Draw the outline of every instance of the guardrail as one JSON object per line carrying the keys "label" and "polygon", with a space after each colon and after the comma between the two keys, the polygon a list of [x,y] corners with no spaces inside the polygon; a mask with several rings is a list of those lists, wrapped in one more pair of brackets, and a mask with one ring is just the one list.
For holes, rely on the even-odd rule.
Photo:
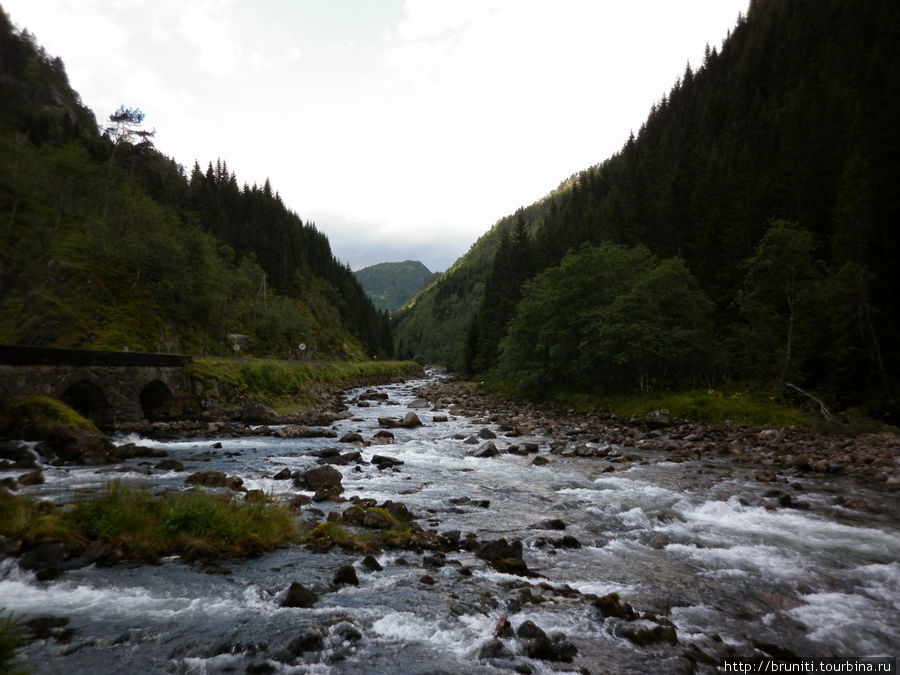
{"label": "guardrail", "polygon": [[188,364],[194,359],[191,355],[137,352],[123,352],[10,345],[0,345],[0,365],[59,365],[82,366],[133,367],[180,367]]}

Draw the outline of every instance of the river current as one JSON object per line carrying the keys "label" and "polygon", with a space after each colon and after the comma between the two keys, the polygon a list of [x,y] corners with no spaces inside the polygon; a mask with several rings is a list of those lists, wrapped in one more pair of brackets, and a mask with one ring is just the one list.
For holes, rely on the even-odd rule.
{"label": "river current", "polygon": [[[392,429],[394,444],[359,448],[363,456],[390,455],[404,464],[384,471],[370,464],[342,466],[344,495],[404,502],[424,528],[474,534],[478,540],[521,540],[531,578],[499,573],[467,550],[447,554],[445,564],[435,565],[428,552],[388,551],[375,556],[384,570],[368,572],[359,553],[314,553],[296,545],[251,560],[225,562],[229,574],[209,574],[175,558],[153,566],[74,569],[51,581],[39,581],[9,558],[0,562],[0,606],[21,617],[66,617],[65,631],[29,643],[25,655],[34,673],[217,673],[221,672],[392,673],[609,672],[715,672],[716,668],[695,655],[753,655],[777,648],[802,657],[896,656],[900,649],[900,525],[896,493],[863,492],[874,508],[865,515],[833,504],[836,487],[823,478],[803,486],[807,509],[767,508],[759,502],[760,485],[723,462],[672,463],[634,448],[618,448],[633,461],[622,463],[549,453],[549,440],[538,433],[513,440],[537,443],[548,464],[535,467],[532,454],[475,458],[466,440],[486,428],[498,434],[498,448],[506,441],[486,415],[476,418],[420,407],[421,427]],[[136,460],[119,467],[44,467],[45,484],[26,489],[33,494],[59,501],[112,480],[155,489],[184,487],[185,477],[198,470],[218,470],[243,479],[245,487],[278,494],[299,492],[292,482],[272,478],[282,469],[301,470],[317,467],[315,451],[340,445],[335,438],[285,439],[270,436],[214,437],[161,441],[131,436],[115,439],[160,448],[184,465],[184,471],[148,470],[156,461]],[[584,596],[613,592],[638,610],[664,617],[676,627],[678,642],[638,646],[616,633],[616,619],[604,619]],[[579,651],[572,664],[529,658],[514,639],[490,660],[484,650],[504,614],[514,629],[529,620],[548,633],[561,632]],[[331,425],[339,438],[350,431],[369,439],[379,430],[378,417],[404,417],[422,380],[378,387],[389,398],[357,406],[359,391],[347,392],[350,417]],[[280,602],[291,582],[300,582],[320,595],[312,608],[283,608]],[[328,511],[340,512],[349,504],[325,501],[304,506],[300,518],[321,520]],[[359,585],[333,585],[335,570],[349,563],[357,568]],[[322,636],[315,649],[288,652],[298,637],[312,633]],[[551,518],[563,521],[565,531],[543,529]],[[557,545],[562,535],[577,540],[578,547]]]}

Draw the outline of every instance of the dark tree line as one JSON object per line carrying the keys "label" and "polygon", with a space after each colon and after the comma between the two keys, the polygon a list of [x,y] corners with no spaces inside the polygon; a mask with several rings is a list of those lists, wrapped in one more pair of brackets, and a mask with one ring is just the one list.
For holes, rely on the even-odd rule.
{"label": "dark tree line", "polygon": [[[680,259],[689,277],[679,276],[685,284],[696,283],[713,327],[706,362],[679,379],[660,374],[656,386],[687,385],[701,374],[708,381],[753,379],[777,388],[788,382],[825,392],[839,405],[866,403],[883,414],[896,415],[896,380],[900,364],[900,313],[895,293],[900,284],[896,227],[900,219],[897,111],[900,105],[900,6],[887,0],[860,3],[849,0],[755,0],[719,49],[709,47],[699,67],[687,66],[680,80],[651,110],[644,124],[613,157],[572,177],[552,195],[525,210],[530,246],[535,255],[531,274],[571,267],[582,246],[644,248],[659,261]],[[477,356],[456,361],[485,374],[504,360],[512,326],[547,288],[510,281],[505,302],[495,295],[514,215],[491,232],[495,256],[489,280],[479,292],[483,300],[458,353]],[[399,322],[398,337],[408,340],[404,322],[421,327],[427,320],[412,316]],[[442,303],[434,299],[430,322],[441,324]],[[627,389],[655,382],[652,377],[615,385]],[[571,325],[559,337],[580,335],[573,311]],[[590,278],[565,282],[590,288],[602,270]],[[615,364],[592,363],[595,375]],[[551,367],[538,358],[531,366],[539,371]],[[454,284],[452,269],[438,286]],[[593,338],[584,334],[579,349],[585,350]]]}
{"label": "dark tree line", "polygon": [[0,9],[0,341],[15,343],[225,353],[234,345],[228,334],[242,334],[252,342],[254,355],[296,356],[298,341],[309,343],[319,357],[389,356],[392,348],[389,317],[374,308],[348,267],[334,258],[326,236],[287,208],[271,186],[241,186],[222,160],[202,172],[196,164],[189,177],[178,164],[155,150],[141,109],[123,106],[112,113],[102,130],[69,85],[61,59],[49,57],[29,33],[17,31]]}

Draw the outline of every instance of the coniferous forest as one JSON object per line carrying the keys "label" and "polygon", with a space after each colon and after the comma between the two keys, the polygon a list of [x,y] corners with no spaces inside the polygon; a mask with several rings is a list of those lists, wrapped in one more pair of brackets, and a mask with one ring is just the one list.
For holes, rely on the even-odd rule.
{"label": "coniferous forest", "polygon": [[0,300],[0,343],[227,355],[236,347],[255,356],[295,357],[302,342],[309,357],[334,358],[389,356],[392,346],[387,313],[376,311],[348,267],[334,259],[326,236],[286,207],[267,180],[263,186],[240,184],[223,159],[189,172],[156,150],[140,109],[122,106],[99,124],[69,85],[61,58],[50,58],[27,31],[17,31],[4,12],[0,11]]}
{"label": "coniferous forest", "polygon": [[836,407],[864,406],[871,412],[897,421],[897,376],[900,369],[900,267],[897,263],[900,205],[897,112],[900,106],[900,6],[891,2],[755,0],[720,47],[707,47],[703,64],[690,65],[616,155],[569,178],[545,198],[498,222],[445,274],[409,305],[395,328],[400,356],[442,361],[468,374],[489,375],[522,394],[541,396],[562,390],[606,394],[748,382],[774,392],[814,392]]}

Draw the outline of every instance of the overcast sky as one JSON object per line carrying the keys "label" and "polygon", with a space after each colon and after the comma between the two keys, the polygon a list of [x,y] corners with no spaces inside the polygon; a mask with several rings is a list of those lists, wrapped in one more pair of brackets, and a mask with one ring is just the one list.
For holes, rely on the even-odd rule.
{"label": "overcast sky", "polygon": [[241,183],[262,184],[268,177],[289,208],[327,234],[336,257],[356,269],[379,262],[419,259],[433,271],[444,270],[499,219],[544,196],[570,175],[610,157],[642,125],[652,103],[668,92],[687,64],[700,65],[705,44],[718,47],[749,0],[229,0],[0,0],[14,24],[33,33],[50,55],[62,57],[72,86],[102,122],[121,104],[145,111],[145,126],[156,129],[155,146],[187,168],[223,158]]}

